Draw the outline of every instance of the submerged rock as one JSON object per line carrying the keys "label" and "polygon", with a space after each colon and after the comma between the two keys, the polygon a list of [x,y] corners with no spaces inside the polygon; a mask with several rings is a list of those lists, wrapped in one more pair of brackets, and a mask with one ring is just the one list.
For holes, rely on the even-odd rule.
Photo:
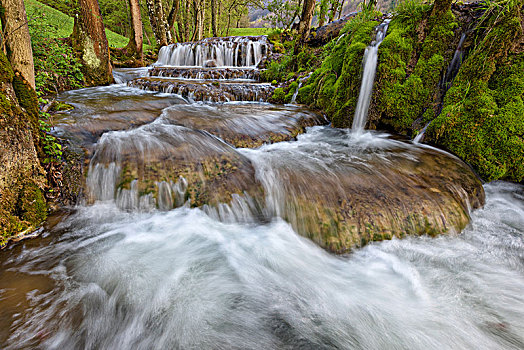
{"label": "submerged rock", "polygon": [[306,127],[325,124],[325,119],[316,113],[300,107],[292,106],[278,106],[262,104],[232,104],[210,105],[195,104],[193,105],[177,105],[165,110],[163,116],[169,122],[195,129],[206,131],[237,147],[258,147],[264,144],[282,141],[289,141],[305,131]]}
{"label": "submerged rock", "polygon": [[343,253],[372,241],[376,241],[414,235],[460,232],[468,223],[470,210],[484,205],[484,194],[481,182],[468,166],[457,158],[434,148],[416,146],[382,137],[363,135],[357,140],[341,130],[321,128],[301,136],[296,144],[284,143],[269,146],[260,153],[250,153],[257,168],[257,176],[264,185],[267,197],[267,205],[273,212],[291,223],[295,230],[332,252]]}

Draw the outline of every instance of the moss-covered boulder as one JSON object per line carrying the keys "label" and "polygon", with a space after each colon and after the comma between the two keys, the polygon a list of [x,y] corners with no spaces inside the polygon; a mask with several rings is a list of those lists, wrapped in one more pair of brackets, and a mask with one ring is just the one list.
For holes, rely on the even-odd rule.
{"label": "moss-covered boulder", "polygon": [[484,204],[484,194],[481,182],[469,167],[457,158],[439,150],[427,147],[420,147],[382,137],[365,136],[357,140],[347,135],[346,130],[319,128],[310,133],[300,136],[296,145],[275,145],[262,155],[262,171],[275,173],[264,183],[270,199],[268,205],[273,206],[276,213],[292,224],[295,230],[332,252],[343,253],[372,241],[382,240],[411,235],[433,235],[460,232],[469,221],[469,211]]}
{"label": "moss-covered boulder", "polygon": [[461,67],[455,80],[445,97],[442,112],[429,126],[427,132],[428,140],[447,148],[472,165],[485,180],[505,179],[520,182],[524,180],[524,45],[522,8],[524,1],[516,0],[488,11],[482,19],[484,25],[479,27],[475,34],[478,42],[473,48]]}

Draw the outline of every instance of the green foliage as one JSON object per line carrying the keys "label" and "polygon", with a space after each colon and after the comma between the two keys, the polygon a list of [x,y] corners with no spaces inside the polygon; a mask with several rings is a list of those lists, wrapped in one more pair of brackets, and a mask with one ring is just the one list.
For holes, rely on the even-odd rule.
{"label": "green foliage", "polygon": [[428,3],[425,3],[421,0],[404,0],[399,3],[394,10],[395,18],[403,23],[408,25],[412,25],[416,24],[428,13],[432,6]]}
{"label": "green foliage", "polygon": [[264,18],[271,23],[272,27],[285,28],[289,28],[295,20],[298,15],[300,15],[301,5],[301,1],[293,0],[270,0],[267,4],[267,10],[269,10],[269,14]]}
{"label": "green foliage", "polygon": [[45,158],[41,160],[43,164],[54,163],[52,162],[60,163],[62,159],[62,147],[56,138],[51,133],[51,127],[49,123],[51,119],[50,113],[40,113],[39,125],[41,136],[41,141],[45,155]]}
{"label": "green foliage", "polygon": [[279,60],[270,61],[265,71],[264,70],[261,74],[262,79],[266,81],[283,81],[287,75],[292,61],[292,54],[288,53],[280,58]]}
{"label": "green foliage", "polygon": [[36,89],[39,95],[54,93],[68,89],[83,88],[83,75],[81,71],[81,63],[75,56],[71,47],[65,41],[56,39],[55,38],[59,37],[60,27],[54,21],[46,19],[47,15],[42,8],[36,7],[31,7],[28,11],[28,17],[33,19],[29,23],[29,29],[32,41],[32,46],[35,70]]}
{"label": "green foliage", "polygon": [[[35,0],[24,0],[30,26],[33,21],[38,20],[49,28],[54,28],[54,30],[47,31],[48,38],[63,38],[68,37],[71,35],[74,23],[74,19],[66,14],[56,9]],[[126,46],[128,42],[127,38],[106,28],[105,32],[108,40],[109,46],[114,47],[122,47]]]}

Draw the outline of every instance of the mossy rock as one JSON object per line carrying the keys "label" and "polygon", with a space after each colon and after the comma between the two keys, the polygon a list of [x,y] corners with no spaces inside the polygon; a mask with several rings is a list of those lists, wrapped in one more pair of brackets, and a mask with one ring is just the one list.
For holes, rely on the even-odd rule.
{"label": "mossy rock", "polygon": [[469,221],[469,209],[483,206],[484,198],[482,183],[466,164],[455,157],[435,149],[421,148],[390,140],[384,148],[362,149],[356,144],[338,142],[347,134],[342,130],[323,129],[318,139],[326,150],[315,148],[314,136],[310,136],[307,143],[298,148],[299,152],[286,152],[284,148],[271,150],[270,165],[276,174],[275,188],[270,193],[279,193],[278,210],[281,216],[291,224],[297,232],[332,252],[343,253],[372,241],[403,237],[409,235],[436,235],[462,231]]}
{"label": "mossy rock", "polygon": [[524,1],[518,1],[511,11],[497,10],[486,20],[490,26],[486,33],[479,33],[479,42],[473,49],[461,67],[453,84],[446,95],[442,112],[429,126],[426,133],[427,140],[448,149],[472,165],[483,179],[487,181],[503,179],[519,182],[524,181],[524,141],[522,137],[524,131],[524,52],[517,52],[518,43],[523,41],[521,8]]}

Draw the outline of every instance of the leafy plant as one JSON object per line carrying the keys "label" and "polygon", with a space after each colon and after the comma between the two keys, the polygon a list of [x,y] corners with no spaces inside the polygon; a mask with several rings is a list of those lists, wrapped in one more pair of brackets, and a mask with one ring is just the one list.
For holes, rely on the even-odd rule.
{"label": "leafy plant", "polygon": [[41,133],[41,140],[43,147],[44,152],[46,156],[42,161],[45,164],[56,162],[61,162],[62,154],[62,145],[58,141],[51,133],[51,124],[50,126],[51,117],[49,113],[40,112],[39,126]]}
{"label": "leafy plant", "polygon": [[35,69],[36,90],[39,95],[54,93],[68,89],[83,88],[83,75],[80,69],[81,65],[80,61],[76,58],[72,49],[65,40],[55,39],[58,32],[58,25],[45,20],[46,14],[42,9],[32,8],[32,12],[28,14],[29,22],[29,29],[32,41],[32,46]]}

